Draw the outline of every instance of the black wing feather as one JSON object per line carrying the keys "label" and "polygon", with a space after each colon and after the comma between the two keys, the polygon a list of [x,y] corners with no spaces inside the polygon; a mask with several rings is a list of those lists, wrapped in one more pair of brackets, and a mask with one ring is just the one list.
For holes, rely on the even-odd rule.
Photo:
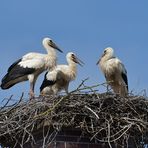
{"label": "black wing feather", "polygon": [[13,63],[8,69],[8,73],[9,72],[20,62],[21,62],[22,59],[19,59]]}
{"label": "black wing feather", "polygon": [[46,72],[44,78],[43,82],[42,83],[40,88],[40,92],[46,87],[54,85],[56,82],[57,81],[54,81],[48,80],[46,76],[47,76],[48,72]]}
{"label": "black wing feather", "polygon": [[[35,69],[33,68],[24,68],[17,64],[22,60],[20,59],[18,60],[11,65],[8,69],[7,73],[2,79],[1,84],[1,88],[3,89],[7,89],[11,87],[17,83],[21,82],[21,80],[15,81],[14,80],[18,79],[19,78],[23,77],[29,74],[31,74],[35,72]],[[8,83],[11,81],[12,83],[10,84],[12,85],[8,85]],[[14,81],[15,82],[13,83],[12,81]]]}
{"label": "black wing feather", "polygon": [[128,82],[127,75],[124,73],[122,73],[122,77],[126,85],[128,91]]}

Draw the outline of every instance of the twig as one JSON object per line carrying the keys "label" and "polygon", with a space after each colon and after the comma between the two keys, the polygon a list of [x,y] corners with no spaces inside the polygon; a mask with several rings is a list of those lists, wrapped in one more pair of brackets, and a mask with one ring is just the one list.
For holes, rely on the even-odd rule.
{"label": "twig", "polygon": [[97,118],[99,121],[99,117],[92,109],[85,105],[85,109],[86,108],[94,114]]}

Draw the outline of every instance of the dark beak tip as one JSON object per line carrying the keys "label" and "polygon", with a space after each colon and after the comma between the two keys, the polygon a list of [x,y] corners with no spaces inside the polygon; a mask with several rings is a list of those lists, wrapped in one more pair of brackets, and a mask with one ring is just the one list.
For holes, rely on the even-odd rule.
{"label": "dark beak tip", "polygon": [[82,68],[85,64],[85,63],[81,61],[81,64],[80,62],[78,63]]}
{"label": "dark beak tip", "polygon": [[82,68],[83,66],[83,65],[78,63]]}
{"label": "dark beak tip", "polygon": [[62,53],[64,52],[59,48],[57,48],[58,51]]}
{"label": "dark beak tip", "polygon": [[97,66],[99,64],[100,60],[98,60],[96,64]]}

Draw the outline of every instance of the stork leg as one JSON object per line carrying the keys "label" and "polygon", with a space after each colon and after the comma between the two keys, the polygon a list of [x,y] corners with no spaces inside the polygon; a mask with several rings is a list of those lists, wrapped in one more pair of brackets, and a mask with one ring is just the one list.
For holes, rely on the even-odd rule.
{"label": "stork leg", "polygon": [[109,85],[108,83],[106,87],[107,91],[108,93],[109,91]]}
{"label": "stork leg", "polygon": [[68,89],[69,84],[68,83],[65,87],[65,91],[67,95],[69,94]]}
{"label": "stork leg", "polygon": [[35,96],[34,92],[34,88],[37,77],[36,75],[36,77],[33,75],[29,75],[28,78],[30,82],[30,90],[29,94],[30,96],[30,100],[34,98]]}
{"label": "stork leg", "polygon": [[30,94],[30,99],[33,99],[35,97],[34,90],[34,83],[30,83],[30,89],[29,96]]}
{"label": "stork leg", "polygon": [[128,93],[127,88],[125,84],[121,84],[123,85],[120,85],[119,93],[122,97],[126,97]]}

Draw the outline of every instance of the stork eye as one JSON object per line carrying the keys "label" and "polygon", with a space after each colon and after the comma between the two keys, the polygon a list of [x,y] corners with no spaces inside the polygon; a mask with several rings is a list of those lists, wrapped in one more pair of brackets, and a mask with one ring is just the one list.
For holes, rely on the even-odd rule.
{"label": "stork eye", "polygon": [[75,55],[73,54],[70,55],[73,57],[75,57]]}

